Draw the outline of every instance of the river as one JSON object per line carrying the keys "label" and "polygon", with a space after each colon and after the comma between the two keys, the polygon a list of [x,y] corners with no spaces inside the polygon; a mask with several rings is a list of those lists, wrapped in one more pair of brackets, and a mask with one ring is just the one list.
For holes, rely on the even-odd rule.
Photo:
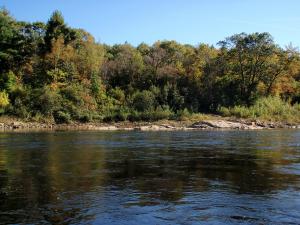
{"label": "river", "polygon": [[0,224],[111,224],[115,225],[126,224],[134,225],[149,224],[258,224],[300,224],[300,130],[291,130],[232,131],[172,131],[168,132],[116,131],[107,132],[83,131],[27,132],[0,132]]}

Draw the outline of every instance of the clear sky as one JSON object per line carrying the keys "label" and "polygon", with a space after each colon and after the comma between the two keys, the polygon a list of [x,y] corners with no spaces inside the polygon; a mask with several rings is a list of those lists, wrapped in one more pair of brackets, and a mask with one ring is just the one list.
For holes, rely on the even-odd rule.
{"label": "clear sky", "polygon": [[59,9],[63,14],[66,22],[70,27],[82,28],[90,32],[99,41],[103,43],[111,44],[128,42],[134,45],[144,42],[151,44],[157,40],[175,40],[182,43],[186,43],[194,45],[201,43],[215,44],[219,41],[233,34],[244,32],[268,32],[272,34],[276,43],[285,46],[291,42],[295,46],[300,46],[300,0],[0,0],[0,6],[5,6],[16,19],[27,21],[41,21],[46,22],[54,10]]}

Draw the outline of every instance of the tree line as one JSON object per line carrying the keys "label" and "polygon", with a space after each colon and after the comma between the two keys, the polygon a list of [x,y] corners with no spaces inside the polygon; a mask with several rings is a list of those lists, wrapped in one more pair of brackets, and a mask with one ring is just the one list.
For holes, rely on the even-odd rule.
{"label": "tree line", "polygon": [[299,51],[291,45],[283,48],[276,44],[269,33],[236,34],[218,43],[217,47],[206,44],[200,44],[196,46],[181,44],[175,41],[157,41],[152,46],[142,43],[136,47],[126,43],[111,46],[96,42],[93,36],[85,30],[71,28],[66,24],[62,15],[59,11],[54,11],[47,23],[39,22],[30,23],[15,20],[6,9],[1,9],[0,17],[0,114],[14,116],[25,119],[44,120],[52,120],[58,123],[69,122],[73,120],[84,122],[93,121],[153,120],[175,118],[186,113],[219,113],[221,108],[239,106],[251,107],[258,99],[270,96],[277,96],[291,104],[300,102],[300,59]]}

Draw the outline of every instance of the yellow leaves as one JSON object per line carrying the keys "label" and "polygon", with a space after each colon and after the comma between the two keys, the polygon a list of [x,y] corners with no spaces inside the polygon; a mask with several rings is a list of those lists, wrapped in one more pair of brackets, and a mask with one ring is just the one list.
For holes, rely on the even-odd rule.
{"label": "yellow leaves", "polygon": [[87,93],[83,93],[82,92],[81,97],[84,102],[85,108],[89,110],[95,110],[97,109],[97,105],[94,98],[88,94]]}
{"label": "yellow leaves", "polygon": [[0,92],[0,109],[2,109],[9,105],[9,99],[8,94],[4,91],[2,92]]}
{"label": "yellow leaves", "polygon": [[259,82],[257,86],[257,93],[262,96],[265,94],[266,90],[266,86],[263,82]]}
{"label": "yellow leaves", "polygon": [[178,73],[179,74],[183,74],[181,75],[185,74],[185,69],[182,62],[177,61],[175,64],[175,68],[177,69]]}
{"label": "yellow leaves", "polygon": [[52,42],[52,47],[51,52],[47,54],[45,58],[47,63],[53,68],[48,71],[47,74],[52,80],[54,82],[64,82],[67,75],[79,80],[89,79],[94,72],[98,73],[104,60],[104,50],[103,46],[95,43],[93,39],[89,38],[79,41],[77,48],[72,46],[77,43],[71,43],[66,45],[62,36]]}
{"label": "yellow leaves", "polygon": [[52,78],[54,82],[59,82],[59,81],[63,82],[65,80],[66,74],[66,73],[59,69],[55,69],[53,70],[47,71],[47,75],[51,77]]}
{"label": "yellow leaves", "polygon": [[283,76],[285,77],[281,77],[276,84],[275,87],[277,91],[277,93],[295,93],[296,91],[296,83],[294,79],[292,77],[288,76]]}
{"label": "yellow leaves", "polygon": [[74,60],[74,62],[81,77],[82,78],[90,78],[91,74],[95,72],[99,72],[102,64],[103,64],[104,60],[104,55],[105,51],[103,47],[103,46],[100,45],[95,43],[91,40],[88,39],[87,41],[81,43],[82,46],[80,47],[76,53]]}
{"label": "yellow leaves", "polygon": [[46,60],[54,66],[54,70],[55,69],[59,66],[59,62],[61,61],[70,62],[68,61],[73,61],[75,56],[75,49],[70,45],[65,45],[64,43],[64,39],[61,35],[60,37],[52,42],[52,49],[50,53],[46,55]]}
{"label": "yellow leaves", "polygon": [[297,59],[294,59],[291,63],[289,67],[289,71],[288,71],[290,75],[294,77],[295,76],[299,76],[300,72],[300,60],[299,58],[295,58]]}
{"label": "yellow leaves", "polygon": [[192,74],[193,75],[193,79],[197,80],[201,78],[203,74],[203,71],[201,67],[201,69],[199,68],[195,68],[195,69]]}

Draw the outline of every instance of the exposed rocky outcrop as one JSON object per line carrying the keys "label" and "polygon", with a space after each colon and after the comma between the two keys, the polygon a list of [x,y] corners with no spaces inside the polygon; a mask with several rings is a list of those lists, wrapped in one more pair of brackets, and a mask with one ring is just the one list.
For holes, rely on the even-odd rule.
{"label": "exposed rocky outcrop", "polygon": [[300,128],[300,125],[295,125],[287,123],[277,122],[278,123],[272,122],[268,122],[262,121],[256,120],[258,121],[237,120],[233,121],[229,120],[203,120],[205,121],[200,121],[195,123],[190,126],[191,128],[204,129],[232,129],[249,130],[264,129],[285,128]]}
{"label": "exposed rocky outcrop", "polygon": [[168,125],[150,125],[148,126],[142,126],[135,128],[138,130],[146,131],[149,130],[175,130],[179,128],[180,127],[175,127]]}
{"label": "exposed rocky outcrop", "polygon": [[250,123],[237,122],[222,120],[210,120],[206,121],[202,121],[195,123],[192,126],[191,124],[191,128],[206,129],[263,129],[263,127],[261,126],[256,125],[254,122],[249,124]]}
{"label": "exposed rocky outcrop", "polygon": [[111,124],[103,123],[88,123],[56,124],[52,124],[32,122],[19,122],[19,121],[7,123],[0,123],[0,130],[4,131],[15,130],[72,130],[92,130],[107,131],[124,130],[131,131],[135,130],[146,131],[162,131],[185,130],[193,130],[216,129],[227,129],[250,130],[264,129],[285,128],[300,128],[300,125],[291,124],[287,123],[274,122],[256,121],[242,120],[222,119],[218,117],[217,119],[199,121],[192,124],[187,122],[185,123],[178,121],[164,121],[164,123],[155,122],[155,123],[144,122],[136,123],[127,122]]}

